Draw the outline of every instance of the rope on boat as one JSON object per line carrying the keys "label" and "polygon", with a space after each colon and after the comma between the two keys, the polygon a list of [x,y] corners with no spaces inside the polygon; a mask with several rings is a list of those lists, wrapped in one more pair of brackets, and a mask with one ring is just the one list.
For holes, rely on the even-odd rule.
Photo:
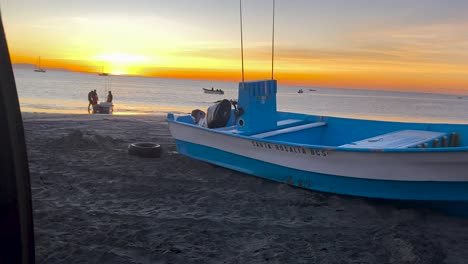
{"label": "rope on boat", "polygon": [[[241,51],[241,55],[242,75],[242,85],[244,88],[244,80],[245,82],[244,75],[244,62],[243,41],[243,27],[242,4],[242,0],[239,0],[240,14],[240,23]],[[275,24],[275,0],[273,0],[273,5],[272,10],[273,14],[272,21],[272,49],[271,68],[271,78],[273,81],[274,77],[274,52]]]}

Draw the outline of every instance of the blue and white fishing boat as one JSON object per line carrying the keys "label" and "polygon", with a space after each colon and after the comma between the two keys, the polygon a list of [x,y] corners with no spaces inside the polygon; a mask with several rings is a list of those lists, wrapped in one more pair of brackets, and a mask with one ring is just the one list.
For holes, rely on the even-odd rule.
{"label": "blue and white fishing boat", "polygon": [[175,140],[179,152],[190,157],[249,174],[313,190],[342,194],[379,198],[409,200],[450,201],[468,201],[468,125],[460,124],[445,124],[411,123],[356,119],[310,115],[277,111],[276,99],[277,85],[275,80],[266,80],[240,83],[238,103],[227,110],[226,104],[209,107],[207,117],[207,127],[197,124],[191,115],[175,116],[169,113],[168,118],[170,131]]}
{"label": "blue and white fishing boat", "polygon": [[170,131],[176,142],[177,150],[184,155],[241,172],[308,189],[332,193],[365,197],[416,201],[457,208],[467,208],[468,200],[468,124],[446,124],[398,122],[356,119],[285,112],[277,111],[276,95],[277,91],[277,81],[273,79],[273,62],[272,65],[272,80],[240,82],[238,90],[238,100],[233,105],[228,99],[208,108],[206,116],[197,110],[194,115],[186,115],[176,116],[170,112],[167,117]]}

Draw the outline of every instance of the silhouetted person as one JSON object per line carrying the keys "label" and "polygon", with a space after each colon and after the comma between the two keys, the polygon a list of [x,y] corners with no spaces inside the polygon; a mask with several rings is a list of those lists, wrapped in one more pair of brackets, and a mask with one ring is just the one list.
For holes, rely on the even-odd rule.
{"label": "silhouetted person", "polygon": [[90,107],[91,107],[93,103],[93,98],[94,92],[92,89],[88,94],[88,99],[89,103],[88,108],[88,112],[90,111]]}
{"label": "silhouetted person", "polygon": [[95,111],[99,108],[97,107],[98,101],[98,96],[96,90],[94,90],[92,96],[92,103],[91,101],[92,107],[92,112],[95,113],[97,112]]}
{"label": "silhouetted person", "polygon": [[112,103],[113,97],[112,93],[110,92],[112,91],[109,91],[107,97],[107,101],[108,103]]}
{"label": "silhouetted person", "polygon": [[93,97],[92,104],[95,105],[98,103],[98,96],[96,90],[94,90],[93,95]]}

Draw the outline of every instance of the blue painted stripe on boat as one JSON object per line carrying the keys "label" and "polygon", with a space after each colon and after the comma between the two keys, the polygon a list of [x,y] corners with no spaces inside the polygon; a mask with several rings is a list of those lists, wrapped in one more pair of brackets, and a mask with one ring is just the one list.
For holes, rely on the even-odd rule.
{"label": "blue painted stripe on boat", "polygon": [[245,157],[217,149],[196,144],[180,140],[176,140],[177,149],[182,154],[204,161],[235,170],[280,182],[292,184],[301,187],[313,190],[341,194],[376,198],[410,200],[434,200],[457,201],[468,201],[468,182],[429,182],[374,180],[339,176],[316,173],[293,169]]}

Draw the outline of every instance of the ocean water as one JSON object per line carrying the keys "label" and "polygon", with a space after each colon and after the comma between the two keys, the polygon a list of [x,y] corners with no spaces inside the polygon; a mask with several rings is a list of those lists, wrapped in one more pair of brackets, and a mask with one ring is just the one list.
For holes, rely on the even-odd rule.
{"label": "ocean water", "polygon": [[[114,114],[149,114],[173,112],[180,113],[187,113],[196,108],[204,110],[218,100],[223,99],[237,99],[237,93],[238,83],[230,82],[218,82],[177,79],[153,78],[126,76],[100,76],[92,74],[53,70],[42,73],[35,72],[30,69],[14,68],[14,73],[22,112],[67,113],[86,114],[88,104],[87,95],[90,90],[96,89],[100,99],[105,100],[107,91],[111,90],[114,96]],[[312,114],[371,119],[404,121],[468,123],[468,95],[451,95],[378,91],[309,87],[287,86],[279,84],[278,89],[277,100],[278,110]],[[225,95],[212,95],[203,93],[202,88],[212,88],[224,89]],[[303,89],[304,93],[299,94],[298,89]]]}

